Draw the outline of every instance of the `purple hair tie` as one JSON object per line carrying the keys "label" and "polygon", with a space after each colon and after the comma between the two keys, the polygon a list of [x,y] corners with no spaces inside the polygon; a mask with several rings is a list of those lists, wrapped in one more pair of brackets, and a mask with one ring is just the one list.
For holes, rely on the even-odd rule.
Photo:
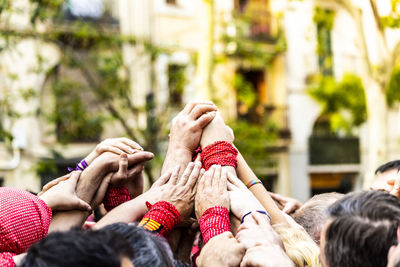
{"label": "purple hair tie", "polygon": [[73,167],[68,167],[68,171],[73,172],[71,171],[77,170],[75,171],[80,171],[78,170],[83,171],[86,167],[87,169],[88,165],[87,163],[84,159],[77,164],[75,169],[71,168]]}
{"label": "purple hair tie", "polygon": [[82,165],[83,169],[87,168],[88,166],[88,165],[84,159],[79,163]]}

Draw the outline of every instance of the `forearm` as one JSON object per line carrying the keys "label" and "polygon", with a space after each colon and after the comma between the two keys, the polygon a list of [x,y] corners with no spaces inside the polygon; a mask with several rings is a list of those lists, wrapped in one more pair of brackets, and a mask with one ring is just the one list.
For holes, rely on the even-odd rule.
{"label": "forearm", "polygon": [[169,144],[168,150],[162,167],[161,174],[162,175],[166,172],[172,169],[177,165],[181,165],[180,171],[180,175],[184,170],[188,163],[192,161],[192,153],[186,149],[178,146]]}
{"label": "forearm", "polygon": [[142,218],[147,211],[146,203],[146,199],[143,194],[133,199],[120,205],[109,212],[93,227],[96,229],[98,229],[110,224],[120,222],[129,223],[133,222],[138,221]]}
{"label": "forearm", "polygon": [[[271,216],[271,220],[272,224],[281,223],[287,223],[279,208],[278,208],[273,200],[268,193],[268,192],[262,184],[255,184],[249,189],[254,195]],[[238,157],[237,155],[238,166],[236,170],[239,180],[240,178],[245,185],[252,179],[257,179],[257,177],[248,165],[244,158],[239,151]]]}
{"label": "forearm", "polygon": [[[108,170],[107,166],[110,164],[100,157],[99,159],[94,161],[91,165],[84,170],[81,175],[76,189],[77,196],[90,204],[102,180],[106,174]],[[57,212],[54,214],[49,228],[49,232],[58,231],[67,231],[73,227],[80,227],[84,222],[90,213],[83,211],[71,210],[73,211]]]}

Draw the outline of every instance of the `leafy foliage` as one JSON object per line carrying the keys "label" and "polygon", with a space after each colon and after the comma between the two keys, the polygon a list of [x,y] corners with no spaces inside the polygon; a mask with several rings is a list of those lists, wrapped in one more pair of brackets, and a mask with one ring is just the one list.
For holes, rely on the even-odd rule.
{"label": "leafy foliage", "polygon": [[351,134],[355,127],[359,126],[367,120],[366,100],[364,89],[360,78],[353,74],[345,74],[340,82],[336,82],[333,77],[328,77],[318,76],[313,85],[308,90],[309,94],[321,105],[322,109],[321,113],[330,117],[331,125],[331,129],[335,132],[339,132],[341,131],[347,134]]}
{"label": "leafy foliage", "polygon": [[278,130],[275,124],[271,123],[269,120],[265,120],[262,125],[254,123],[244,120],[237,120],[229,124],[234,132],[235,134],[235,144],[239,150],[245,157],[247,161],[252,167],[267,166],[273,164],[271,159],[269,155],[268,149],[273,146],[278,138]]}
{"label": "leafy foliage", "polygon": [[392,73],[388,84],[386,90],[386,97],[387,103],[389,107],[393,107],[396,103],[400,101],[400,66],[398,66],[394,68]]}

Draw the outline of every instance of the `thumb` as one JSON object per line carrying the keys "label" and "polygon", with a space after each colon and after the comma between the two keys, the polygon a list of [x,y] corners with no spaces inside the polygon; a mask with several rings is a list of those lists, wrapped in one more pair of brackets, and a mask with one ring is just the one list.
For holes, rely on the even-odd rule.
{"label": "thumb", "polygon": [[92,209],[90,205],[88,203],[77,197],[76,196],[74,207],[75,209],[85,211],[91,211]]}

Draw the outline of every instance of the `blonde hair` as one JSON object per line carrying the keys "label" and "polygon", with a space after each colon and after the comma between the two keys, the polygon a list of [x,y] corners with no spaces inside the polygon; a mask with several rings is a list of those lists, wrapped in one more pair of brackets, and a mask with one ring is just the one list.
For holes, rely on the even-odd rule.
{"label": "blonde hair", "polygon": [[297,267],[318,267],[322,266],[320,263],[319,258],[320,250],[318,246],[306,232],[305,230],[292,227],[285,223],[281,223],[273,225],[273,229],[278,233],[282,240],[285,248],[286,253],[290,259],[294,262]]}

